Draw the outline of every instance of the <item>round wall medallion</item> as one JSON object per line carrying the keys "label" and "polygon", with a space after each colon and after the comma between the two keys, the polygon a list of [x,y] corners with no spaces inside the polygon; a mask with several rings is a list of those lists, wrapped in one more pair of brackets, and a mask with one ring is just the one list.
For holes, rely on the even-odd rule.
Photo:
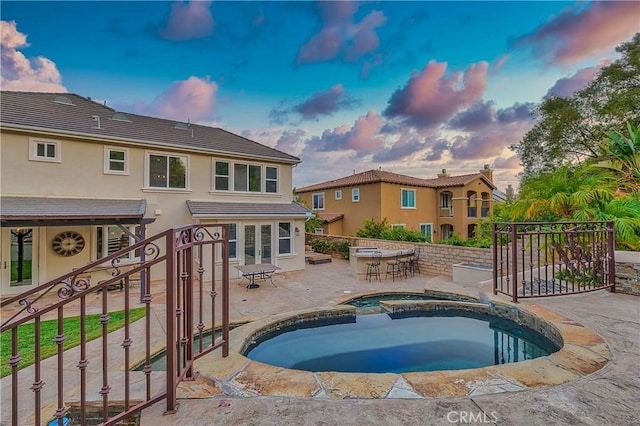
{"label": "round wall medallion", "polygon": [[81,234],[73,231],[66,231],[61,233],[60,233],[53,238],[52,244],[52,248],[56,254],[66,257],[72,256],[78,254],[84,249],[85,241]]}

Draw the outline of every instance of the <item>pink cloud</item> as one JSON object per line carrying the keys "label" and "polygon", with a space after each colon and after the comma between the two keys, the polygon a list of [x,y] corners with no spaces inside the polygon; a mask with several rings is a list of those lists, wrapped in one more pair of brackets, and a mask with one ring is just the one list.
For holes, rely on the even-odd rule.
{"label": "pink cloud", "polygon": [[376,29],[386,23],[386,17],[382,12],[372,11],[358,23],[353,22],[354,15],[357,10],[357,6],[353,2],[318,2],[324,25],[321,31],[300,47],[296,63],[300,64],[326,61],[340,57],[344,60],[350,62],[357,62],[362,56],[375,51],[379,46],[379,40]]}
{"label": "pink cloud", "polygon": [[548,91],[545,97],[553,96],[566,97],[570,97],[577,91],[587,86],[595,77],[603,67],[611,63],[611,61],[602,61],[596,66],[581,69],[571,76],[560,79]]}
{"label": "pink cloud", "polygon": [[208,118],[212,115],[215,105],[215,97],[218,87],[215,82],[211,82],[207,79],[201,79],[193,76],[184,81],[174,82],[169,89],[156,98],[151,104],[146,104],[142,102],[137,102],[133,109],[137,113],[181,121],[189,121],[196,123]]}
{"label": "pink cloud", "polygon": [[15,21],[0,21],[0,85],[3,90],[51,92],[68,92],[62,84],[62,78],[55,63],[47,58],[40,56],[33,58],[28,58],[18,50],[29,46],[26,35],[19,32]]}
{"label": "pink cloud", "polygon": [[380,150],[384,144],[384,139],[378,135],[384,123],[382,117],[373,111],[369,111],[366,115],[358,118],[352,126],[344,125],[334,128],[334,130],[325,130],[321,137],[313,137],[307,140],[304,154],[311,155],[316,152],[339,151],[346,151],[351,150],[356,151],[357,156],[366,155]]}
{"label": "pink cloud", "polygon": [[187,3],[177,1],[172,4],[170,13],[166,27],[160,30],[161,36],[169,40],[180,41],[205,37],[212,34],[215,23],[209,8],[211,1],[191,1]]}
{"label": "pink cloud", "polygon": [[457,112],[480,100],[487,86],[487,74],[488,64],[483,61],[469,66],[463,74],[456,72],[446,76],[447,63],[438,63],[431,60],[420,73],[414,72],[406,86],[396,91],[389,101],[389,105],[382,115],[391,118],[400,118],[412,125],[422,128],[436,126],[445,122]]}
{"label": "pink cloud", "polygon": [[516,41],[516,45],[532,45],[534,53],[544,58],[550,63],[558,63],[566,66],[586,58],[606,52],[620,43],[629,39],[639,30],[640,8],[640,3],[636,1],[623,1],[609,2],[599,1],[590,3],[585,7],[580,1],[577,5],[568,8],[532,33],[522,37]]}

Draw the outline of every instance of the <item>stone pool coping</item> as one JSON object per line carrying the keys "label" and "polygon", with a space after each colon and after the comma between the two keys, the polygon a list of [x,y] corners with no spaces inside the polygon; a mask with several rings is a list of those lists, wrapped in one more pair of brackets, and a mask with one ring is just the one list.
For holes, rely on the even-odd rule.
{"label": "stone pool coping", "polygon": [[[257,333],[278,323],[315,319],[328,316],[354,315],[355,307],[340,304],[357,297],[382,293],[416,293],[412,292],[372,292],[347,294],[334,305],[274,315],[243,325],[231,331],[229,356],[224,358],[216,351],[196,361],[195,369],[198,373],[196,380],[181,383],[178,390],[178,398],[198,398],[220,396],[252,397],[257,396],[277,396],[334,399],[358,398],[365,399],[400,398],[448,398],[516,391],[559,385],[593,373],[604,367],[612,358],[610,348],[599,335],[573,320],[534,304],[520,305],[492,300],[489,305],[479,303],[478,299],[467,295],[429,290],[424,294],[447,299],[459,300],[466,309],[486,310],[490,307],[506,315],[515,315],[515,320],[542,331],[554,340],[560,339],[564,344],[559,351],[548,356],[520,362],[474,369],[403,373],[365,373],[311,372],[281,368],[248,359],[240,354]],[[388,309],[408,310],[437,306],[444,308],[452,306],[451,300],[425,301],[387,301],[382,304]]]}

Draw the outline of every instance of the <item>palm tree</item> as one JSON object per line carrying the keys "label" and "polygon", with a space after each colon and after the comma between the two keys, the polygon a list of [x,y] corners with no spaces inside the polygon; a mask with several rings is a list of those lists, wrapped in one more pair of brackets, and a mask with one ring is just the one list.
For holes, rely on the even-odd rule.
{"label": "palm tree", "polygon": [[630,136],[628,137],[617,131],[612,131],[607,133],[608,140],[600,145],[600,160],[592,166],[598,168],[607,170],[617,177],[620,187],[620,191],[636,193],[640,191],[640,124],[634,129],[633,124],[627,123],[627,128]]}

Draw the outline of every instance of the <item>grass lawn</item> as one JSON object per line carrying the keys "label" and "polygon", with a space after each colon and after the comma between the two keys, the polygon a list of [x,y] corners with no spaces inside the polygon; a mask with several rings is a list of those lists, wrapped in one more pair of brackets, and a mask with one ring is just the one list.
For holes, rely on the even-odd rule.
{"label": "grass lawn", "polygon": [[[22,359],[19,364],[19,370],[35,363],[35,352],[34,323],[18,326],[18,352]],[[57,320],[41,321],[41,360],[57,354],[57,345],[54,341],[57,331]],[[64,350],[80,345],[80,317],[64,318],[63,324],[65,337]],[[11,331],[6,331],[0,334],[0,355],[1,359],[0,370],[0,377],[5,377],[11,373],[11,368],[8,361],[11,356]],[[86,327],[87,341],[102,337],[102,325],[100,321],[100,313],[86,316]],[[109,333],[124,326],[124,311],[109,312],[110,318],[108,324]],[[141,307],[130,310],[130,322],[132,323],[145,316],[145,308]]]}

